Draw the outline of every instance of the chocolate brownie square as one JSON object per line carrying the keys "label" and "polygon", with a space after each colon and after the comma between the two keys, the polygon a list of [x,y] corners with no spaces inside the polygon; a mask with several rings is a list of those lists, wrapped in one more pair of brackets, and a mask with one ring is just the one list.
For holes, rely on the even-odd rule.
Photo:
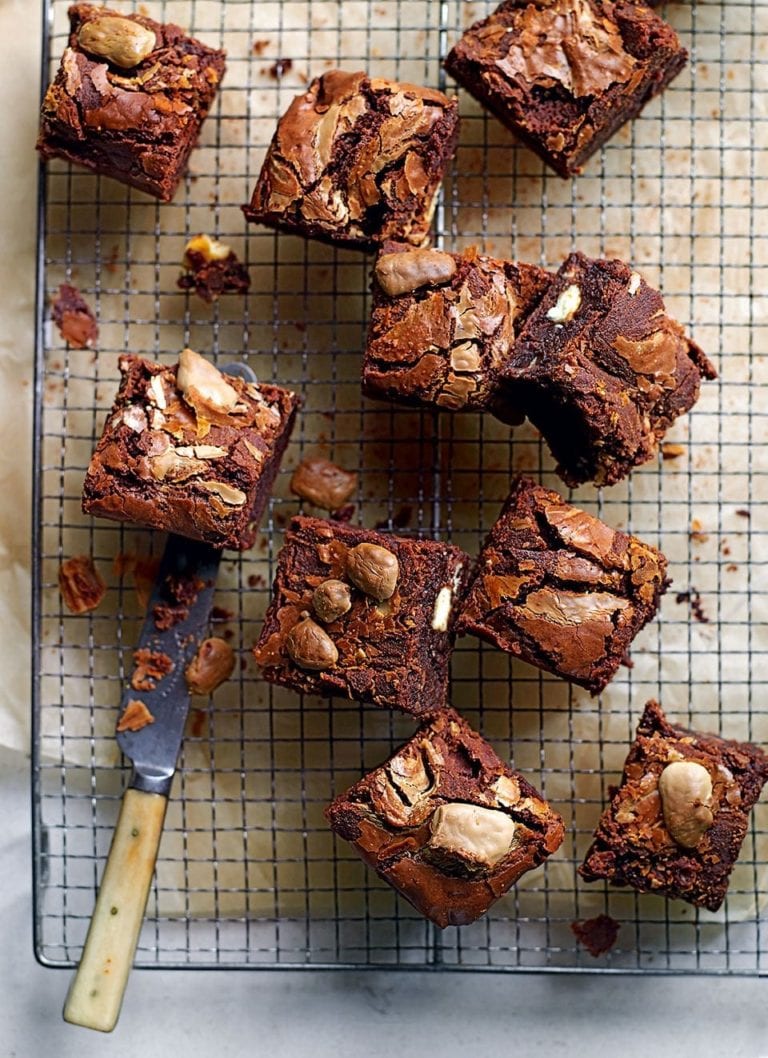
{"label": "chocolate brownie square", "polygon": [[588,881],[604,879],[612,884],[683,900],[714,912],[721,906],[728,889],[730,876],[748,829],[750,811],[758,800],[768,776],[768,756],[756,746],[693,731],[669,722],[658,703],[650,700],[646,706],[624,766],[622,778],[598,824],[594,840],[578,873]]}
{"label": "chocolate brownie square", "polygon": [[444,61],[447,72],[563,178],[581,173],[585,161],[627,121],[637,116],[647,102],[663,90],[685,65],[688,57],[673,28],[642,2],[635,0],[507,0],[490,15],[467,30]]}
{"label": "chocolate brownie square", "polygon": [[173,197],[225,72],[225,54],[185,35],[177,25],[161,24],[141,14],[128,15],[82,3],[69,7],[70,35],[58,72],[43,101],[40,133],[37,147],[44,159],[63,158],[167,201]]}
{"label": "chocolate brownie square", "polygon": [[278,124],[249,205],[242,206],[247,220],[328,241],[371,249],[388,238],[419,245],[427,238],[437,194],[446,167],[455,150],[459,119],[456,99],[432,89],[370,77],[366,73],[332,70],[313,80],[306,92],[294,100]]}
{"label": "chocolate brownie square", "polygon": [[483,546],[470,587],[457,619],[457,632],[475,634],[520,659],[584,687],[596,695],[606,686],[627,656],[631,642],[656,611],[669,582],[666,577],[667,561],[659,551],[626,533],[618,531],[566,502],[556,493],[522,477],[513,484],[513,490]]}
{"label": "chocolate brownie square", "polygon": [[445,706],[450,658],[454,642],[454,603],[463,591],[470,558],[451,544],[392,535],[314,518],[298,517],[292,519],[279,555],[272,600],[254,654],[266,680],[307,693],[345,696],[385,707],[394,707],[417,716],[430,715]]}
{"label": "chocolate brownie square", "polygon": [[454,710],[446,710],[402,746],[392,757],[334,800],[325,812],[333,831],[351,844],[361,858],[426,917],[440,927],[469,924],[481,916],[527,872],[538,866],[561,845],[565,833],[562,819],[523,776],[504,763],[491,748]]}
{"label": "chocolate brownie square", "polygon": [[363,388],[365,395],[406,404],[457,410],[491,409],[504,421],[521,422],[516,409],[507,408],[497,397],[498,375],[523,321],[537,304],[553,277],[539,267],[480,256],[474,247],[459,254],[388,243],[376,260],[373,282],[373,305],[363,365]]}
{"label": "chocolate brownie square", "polygon": [[662,296],[621,260],[592,260],[577,252],[568,257],[540,302],[528,318],[500,374],[507,401],[524,409],[532,423],[541,431],[559,464],[558,473],[571,486],[589,481],[608,486],[624,478],[635,466],[654,458],[664,434],[677,417],[691,408],[698,398],[701,380],[715,378],[717,372],[699,347],[687,337],[679,324],[666,314]]}
{"label": "chocolate brownie square", "polygon": [[293,427],[299,400],[292,392],[276,386],[246,382],[241,378],[222,374],[211,363],[188,348],[181,353],[178,365],[166,366],[134,356],[120,357],[121,384],[102,436],[90,462],[84,484],[83,510],[87,513],[171,532],[221,548],[245,549],[251,546]]}

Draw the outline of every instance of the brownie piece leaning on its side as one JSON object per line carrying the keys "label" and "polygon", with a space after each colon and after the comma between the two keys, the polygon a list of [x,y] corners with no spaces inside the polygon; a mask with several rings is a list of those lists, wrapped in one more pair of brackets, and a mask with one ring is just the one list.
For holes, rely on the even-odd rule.
{"label": "brownie piece leaning on its side", "polygon": [[538,267],[480,256],[473,247],[458,255],[434,249],[417,249],[388,242],[377,259],[373,276],[373,307],[368,333],[363,368],[363,392],[368,396],[406,404],[457,410],[489,409],[505,422],[518,423],[523,419],[516,409],[507,407],[497,397],[497,378],[524,320],[538,302],[554,276]]}
{"label": "brownie piece leaning on its side", "polygon": [[470,560],[466,554],[448,543],[390,535],[316,518],[295,517],[291,522],[279,555],[272,600],[254,654],[266,680],[307,693],[340,695],[422,716],[433,714],[446,705],[449,665],[454,643],[454,602],[463,592]]}
{"label": "brownie piece leaning on its side", "polygon": [[500,760],[494,751],[455,711],[447,709],[402,746],[392,757],[334,800],[325,812],[334,832],[352,844],[359,856],[425,916],[440,927],[469,924],[481,916],[525,873],[538,866],[561,845],[565,833],[562,819],[524,777]]}
{"label": "brownie piece leaning on its side", "polygon": [[658,702],[650,701],[646,706],[624,766],[621,782],[600,820],[592,844],[578,873],[588,881],[605,879],[612,884],[683,900],[715,912],[726,897],[730,876],[748,829],[750,812],[768,778],[768,756],[756,746],[693,731],[668,722]]}
{"label": "brownie piece leaning on its side", "polygon": [[647,101],[662,91],[686,64],[687,54],[673,28],[640,0],[512,0],[502,4],[486,19],[470,27],[447,56],[444,65],[449,74],[560,175],[566,177],[580,173],[586,160],[626,122],[638,115]]}
{"label": "brownie piece leaning on its side", "polygon": [[653,458],[666,431],[678,416],[690,409],[699,397],[701,379],[715,379],[716,371],[702,351],[666,313],[662,297],[622,261],[589,259],[577,252],[569,256],[535,310],[530,314],[501,372],[501,387],[508,402],[524,410],[533,424],[541,431],[559,464],[557,472],[571,486],[592,480],[597,485],[612,485],[626,476],[634,467]]}
{"label": "brownie piece leaning on its side", "polygon": [[88,4],[75,4],[69,8],[70,36],[57,75],[48,89],[42,105],[41,128],[37,146],[44,159],[61,157],[168,202],[173,197],[225,71],[225,53],[186,36],[178,26],[158,23],[140,14],[125,15]]}
{"label": "brownie piece leaning on its side", "polygon": [[296,97],[279,122],[249,204],[242,207],[247,220],[323,240],[371,249],[389,238],[419,245],[427,238],[438,190],[446,167],[455,150],[459,122],[457,100],[432,89],[369,77],[366,73],[333,70],[312,81],[305,94]]}
{"label": "brownie piece leaning on its side", "polygon": [[299,400],[294,393],[273,385],[252,383],[222,373],[191,349],[183,350],[177,366],[166,366],[134,356],[120,357],[121,384],[102,436],[90,462],[84,484],[83,510],[87,513],[167,531],[206,542],[217,548],[245,549],[251,546],[292,430]]}
{"label": "brownie piece leaning on its side", "polygon": [[519,478],[482,548],[472,582],[458,616],[457,632],[475,634],[518,658],[597,693],[607,685],[625,659],[633,639],[657,611],[660,599],[669,583],[666,577],[667,561],[659,551],[624,532],[614,530],[596,518],[567,503],[562,497],[526,478]]}

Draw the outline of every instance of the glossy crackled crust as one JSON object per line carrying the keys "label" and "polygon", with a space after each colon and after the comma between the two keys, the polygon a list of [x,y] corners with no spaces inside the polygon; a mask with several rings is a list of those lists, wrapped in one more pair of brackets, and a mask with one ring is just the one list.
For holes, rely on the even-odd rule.
{"label": "glossy crackled crust", "polygon": [[[241,405],[231,414],[214,415],[211,422],[188,405],[176,384],[177,366],[168,367],[133,356],[122,356],[119,361],[122,381],[102,436],[90,462],[83,489],[83,510],[87,513],[164,530],[210,543],[213,547],[243,549],[251,546],[293,425],[299,400],[291,391],[266,384],[257,385],[226,375],[226,383],[236,390]],[[243,503],[231,504],[228,499],[242,495]],[[209,483],[222,483],[226,489],[217,491]]]}
{"label": "glossy crackled crust", "polygon": [[458,129],[457,99],[426,88],[368,77],[365,73],[333,70],[312,81],[306,92],[295,99],[279,122],[251,200],[243,209],[248,220],[297,232],[306,236],[372,249],[386,239],[394,238],[420,245],[428,235],[436,195],[447,163],[454,153]]}
{"label": "glossy crackled crust", "polygon": [[668,586],[666,558],[656,549],[570,505],[555,492],[520,477],[484,545],[457,623],[458,634],[473,633],[527,662],[587,688],[593,695],[602,690],[620,667],[636,634],[655,615],[661,596]]}
{"label": "glossy crackled crust", "polygon": [[[657,702],[647,703],[624,767],[621,782],[599,822],[592,845],[579,872],[588,881],[604,879],[615,885],[684,900],[715,912],[722,903],[749,824],[749,814],[768,778],[768,758],[759,747],[693,731],[669,722]],[[680,847],[665,828],[658,788],[659,777],[666,764],[678,760],[693,761],[705,767],[713,783],[713,822],[693,849]]]}
{"label": "glossy crackled crust", "polygon": [[[564,837],[563,821],[524,777],[499,759],[491,747],[453,710],[446,710],[407,742],[390,759],[337,798],[326,811],[332,830],[351,844],[366,863],[439,927],[467,924],[477,919],[525,873],[536,867],[559,847]],[[430,848],[430,822],[439,806],[458,803],[496,810],[515,821],[511,849],[490,868],[469,868],[437,856]]]}
{"label": "glossy crackled crust", "polygon": [[[373,309],[368,331],[363,370],[363,388],[366,395],[396,402],[456,410],[489,408],[505,421],[519,421],[516,410],[506,408],[496,398],[499,371],[524,320],[538,302],[552,279],[551,274],[536,266],[503,261],[479,255],[474,247],[456,255],[434,250],[413,250],[400,244],[385,244],[378,260],[373,283]],[[429,277],[431,261],[443,262],[444,278],[420,283],[416,288],[394,296],[387,293],[375,277],[379,266],[395,261],[393,254],[418,262],[409,271]],[[454,275],[447,276],[453,261]]]}
{"label": "glossy crackled crust", "polygon": [[556,0],[522,3],[512,0],[467,30],[446,58],[445,70],[563,177],[580,173],[585,161],[624,123],[637,115],[649,99],[659,93],[683,69],[688,56],[672,28],[639,0]]}
{"label": "glossy crackled crust", "polygon": [[[272,599],[254,654],[266,680],[307,693],[341,695],[419,715],[430,715],[444,706],[447,694],[449,661],[454,641],[453,620],[455,598],[462,595],[470,562],[468,556],[450,544],[390,535],[315,518],[297,517],[291,521],[279,558]],[[304,612],[313,613],[312,595],[316,587],[330,578],[347,582],[351,593],[351,610],[323,628],[338,649],[339,659],[332,667],[319,671],[304,670],[292,661],[286,649],[286,638]],[[362,543],[372,543],[394,553],[400,566],[396,589],[392,597],[380,603],[360,590],[347,578],[346,565],[348,550]],[[443,630],[432,628],[439,593],[447,588],[451,594],[451,608]]]}
{"label": "glossy crackled crust", "polygon": [[[87,4],[76,4],[69,8],[70,36],[58,71],[43,100],[38,149],[44,158],[60,157],[128,184],[167,202],[172,198],[225,71],[225,53],[186,36],[178,26],[158,23],[140,14],[128,15]],[[154,33],[157,44],[151,53],[132,69],[122,69],[87,53],[78,45],[79,28],[103,15],[127,18]]]}
{"label": "glossy crackled crust", "polygon": [[[535,426],[542,432],[559,464],[557,471],[570,486],[590,481],[610,486],[625,477],[634,467],[653,458],[666,431],[678,416],[689,410],[698,399],[701,380],[717,377],[712,364],[676,321],[666,314],[662,297],[623,262],[616,260],[594,260],[576,252],[568,257],[536,309],[529,316],[502,371],[502,386],[512,404],[522,407]],[[558,308],[574,289],[578,291],[578,308],[562,322],[558,322]]]}

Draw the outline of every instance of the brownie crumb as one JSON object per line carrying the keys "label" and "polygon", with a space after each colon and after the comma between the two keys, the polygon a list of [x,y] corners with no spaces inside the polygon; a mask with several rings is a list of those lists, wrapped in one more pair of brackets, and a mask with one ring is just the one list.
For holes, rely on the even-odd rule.
{"label": "brownie crumb", "polygon": [[710,619],[703,609],[702,601],[700,593],[692,586],[688,591],[677,593],[676,600],[677,604],[689,603],[693,615],[696,620],[702,623],[709,623]]}
{"label": "brownie crumb", "polygon": [[740,508],[735,511],[736,515],[747,519],[751,519],[751,514],[748,509]]}
{"label": "brownie crumb", "polygon": [[253,53],[260,56],[266,49],[270,43],[270,39],[258,39],[253,42],[252,49]]}
{"label": "brownie crumb", "polygon": [[158,631],[166,631],[188,618],[189,614],[189,607],[178,605],[172,605],[165,603],[158,603],[153,608],[153,614],[155,626]]}
{"label": "brownie crumb", "polygon": [[355,504],[348,504],[330,512],[330,519],[337,522],[346,523],[350,522],[355,510]]}
{"label": "brownie crumb", "polygon": [[212,623],[225,623],[231,621],[235,616],[234,612],[219,606],[214,606],[211,611],[210,619]]}
{"label": "brownie crumb", "polygon": [[80,349],[92,347],[98,339],[98,326],[93,312],[76,287],[68,284],[60,284],[58,295],[52,305],[52,316],[62,338],[72,346]]}
{"label": "brownie crumb", "polygon": [[199,578],[192,576],[179,576],[169,575],[166,579],[166,585],[167,593],[173,602],[189,606],[194,604],[204,584]]}
{"label": "brownie crumb", "polygon": [[64,602],[71,613],[80,614],[96,609],[101,602],[106,592],[106,585],[90,556],[74,556],[61,564],[58,574],[59,587]]}
{"label": "brownie crumb", "polygon": [[172,659],[165,653],[144,648],[140,648],[134,652],[134,660],[135,668],[131,678],[131,685],[134,690],[141,691],[149,691],[154,690],[158,682],[166,676],[174,668]]}
{"label": "brownie crumb", "polygon": [[289,58],[278,58],[274,64],[268,70],[269,76],[276,80],[280,80],[283,76],[291,70],[293,66],[293,60]]}
{"label": "brownie crumb", "polygon": [[349,498],[358,486],[358,476],[355,472],[347,471],[326,459],[310,457],[301,462],[293,472],[289,486],[292,493],[320,508],[330,511],[337,511]]}
{"label": "brownie crumb", "polygon": [[680,444],[666,442],[662,444],[661,449],[662,457],[664,461],[673,460],[685,454],[685,447]]}
{"label": "brownie crumb", "polygon": [[593,918],[582,921],[575,921],[571,923],[571,928],[578,941],[586,948],[593,957],[597,957],[607,952],[615,945],[618,935],[620,924],[610,916],[601,914]]}
{"label": "brownie crumb", "polygon": [[130,731],[134,733],[155,722],[155,718],[146,705],[141,700],[130,700],[127,704],[116,726],[118,732]]}

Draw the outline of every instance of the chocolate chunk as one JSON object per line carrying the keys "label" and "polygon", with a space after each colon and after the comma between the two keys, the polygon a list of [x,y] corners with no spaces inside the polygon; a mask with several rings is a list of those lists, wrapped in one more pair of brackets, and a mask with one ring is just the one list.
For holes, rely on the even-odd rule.
{"label": "chocolate chunk", "polygon": [[607,914],[601,914],[593,918],[582,921],[575,921],[571,923],[571,929],[580,943],[584,945],[592,956],[597,957],[609,951],[615,944],[618,937],[620,924]]}

